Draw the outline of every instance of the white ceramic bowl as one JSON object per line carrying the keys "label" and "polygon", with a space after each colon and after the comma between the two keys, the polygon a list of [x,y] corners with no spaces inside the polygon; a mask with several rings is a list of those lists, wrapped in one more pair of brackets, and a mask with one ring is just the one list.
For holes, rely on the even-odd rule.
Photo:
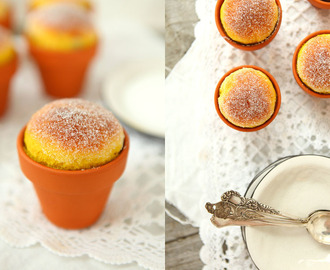
{"label": "white ceramic bowl", "polygon": [[[261,202],[271,206],[280,211],[286,213],[299,217],[306,217],[312,212],[319,209],[330,209],[330,158],[322,156],[310,155],[287,157],[272,164],[259,173],[251,183],[245,195],[247,197],[252,197]],[[308,233],[306,229],[302,228],[258,227],[242,227],[242,234],[251,257],[258,269],[263,270],[277,270],[281,269],[290,270],[325,270],[330,269],[330,247],[316,242]]]}

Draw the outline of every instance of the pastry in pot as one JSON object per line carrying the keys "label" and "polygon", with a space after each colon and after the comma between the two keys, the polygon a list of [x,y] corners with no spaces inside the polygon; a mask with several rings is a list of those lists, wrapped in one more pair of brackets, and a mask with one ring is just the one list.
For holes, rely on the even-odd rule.
{"label": "pastry in pot", "polygon": [[302,82],[310,89],[315,92],[322,94],[330,94],[330,34],[322,34],[314,37],[308,40],[300,49],[297,58],[297,64],[296,66],[298,75]]}
{"label": "pastry in pot", "polygon": [[98,38],[92,23],[88,12],[77,5],[64,3],[57,3],[41,7],[33,11],[28,14],[25,33],[28,41],[29,51],[38,66],[45,90],[51,96],[62,98],[75,97],[82,91],[87,71],[93,58],[96,53],[98,45]]}
{"label": "pastry in pot", "polygon": [[97,35],[89,15],[85,10],[78,6],[73,4],[57,3],[58,4],[47,5],[29,13],[25,29],[26,36],[31,46],[46,50],[66,52],[75,51],[94,46],[97,42]]}
{"label": "pastry in pot", "polygon": [[220,87],[218,102],[221,113],[229,122],[236,126],[244,128],[254,128],[263,124],[272,117],[274,113],[277,99],[277,95],[274,86],[268,76],[261,71],[251,68],[242,68],[233,72],[225,78]]}
{"label": "pastry in pot", "polygon": [[10,86],[11,80],[16,71],[17,67],[18,57],[9,33],[8,30],[0,26],[0,116],[2,116],[7,110],[10,93]]}
{"label": "pastry in pot", "polygon": [[62,99],[50,103],[46,105],[34,114],[28,123],[25,131],[24,138],[25,150],[28,156],[35,161],[48,167],[64,170],[78,170],[94,168],[105,164],[116,158],[121,151],[123,147],[125,135],[122,126],[112,113],[108,111],[101,106],[91,102],[80,99]]}
{"label": "pastry in pot", "polygon": [[264,41],[273,34],[278,23],[280,14],[279,13],[279,8],[277,5],[275,0],[224,0],[223,4],[221,5],[220,18],[223,28],[229,38],[236,42],[246,45],[250,45],[263,42]]}

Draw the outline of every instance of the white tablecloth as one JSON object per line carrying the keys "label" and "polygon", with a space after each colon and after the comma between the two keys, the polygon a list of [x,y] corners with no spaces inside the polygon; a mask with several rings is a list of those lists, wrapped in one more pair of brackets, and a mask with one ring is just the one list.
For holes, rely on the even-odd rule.
{"label": "white tablecloth", "polygon": [[[278,34],[268,46],[258,51],[246,52],[233,48],[220,36],[214,21],[216,0],[196,0],[196,11],[200,20],[195,29],[196,39],[186,54],[166,78],[168,131],[166,135],[166,199],[173,204],[187,216],[192,224],[200,227],[200,234],[204,245],[201,251],[201,258],[206,265],[205,269],[253,269],[254,267],[246,251],[241,237],[239,228],[217,229],[212,225],[204,206],[207,201],[218,202],[223,192],[233,189],[243,194],[255,174],[272,162],[284,156],[303,153],[316,153],[329,155],[328,137],[330,132],[329,117],[329,100],[312,97],[303,92],[293,78],[291,64],[294,51],[299,42],[310,33],[324,29],[329,29],[330,17],[329,10],[316,9],[306,0],[289,0],[281,1],[283,12],[282,24]],[[279,83],[282,95],[282,103],[279,114],[273,122],[264,129],[257,132],[247,133],[238,132],[225,125],[219,118],[215,110],[213,97],[217,83],[224,73],[234,67],[246,64],[257,65],[269,71]]]}

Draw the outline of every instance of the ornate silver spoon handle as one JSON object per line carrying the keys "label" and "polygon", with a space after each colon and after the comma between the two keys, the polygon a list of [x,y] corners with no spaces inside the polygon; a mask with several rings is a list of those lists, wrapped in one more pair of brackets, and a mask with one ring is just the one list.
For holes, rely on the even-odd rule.
{"label": "ornate silver spoon handle", "polygon": [[205,207],[209,213],[213,214],[211,221],[215,226],[221,228],[221,227],[237,225],[238,226],[267,226],[271,225],[291,227],[294,226],[306,226],[309,220],[296,218],[283,214],[276,210],[253,199],[242,197],[238,192],[232,191],[228,191],[221,196],[221,201],[215,204],[207,203]]}

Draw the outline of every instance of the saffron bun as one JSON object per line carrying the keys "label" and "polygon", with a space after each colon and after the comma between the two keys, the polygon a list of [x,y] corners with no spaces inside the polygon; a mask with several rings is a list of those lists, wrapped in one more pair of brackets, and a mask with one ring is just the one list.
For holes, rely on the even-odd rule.
{"label": "saffron bun", "polygon": [[2,66],[8,63],[15,58],[16,55],[15,50],[10,34],[7,29],[4,28],[0,26],[0,66]]}
{"label": "saffron bun", "polygon": [[271,81],[267,75],[260,71],[252,68],[241,68],[227,76],[222,83],[219,90],[219,96],[218,100],[219,108],[223,116],[231,123],[236,126],[244,128],[253,128],[261,125],[271,118],[274,113],[277,97],[276,91]]}
{"label": "saffron bun", "polygon": [[35,9],[47,5],[60,2],[71,3],[76,4],[82,7],[87,10],[92,10],[92,3],[88,0],[30,0],[28,4],[29,11],[30,10]]}
{"label": "saffron bun", "polygon": [[101,106],[91,102],[80,99],[60,99],[46,105],[34,114],[28,123],[24,135],[25,151],[30,158],[39,163],[48,167],[63,170],[78,170],[94,168],[105,164],[116,158],[121,151],[123,147],[125,135],[122,126],[112,113]]}
{"label": "saffron bun", "polygon": [[30,45],[42,49],[54,51],[73,51],[93,47],[97,42],[97,35],[90,17],[90,14],[84,9],[77,5],[59,2],[54,4],[44,6],[30,12],[27,17],[25,33]]}
{"label": "saffron bun", "polygon": [[220,18],[222,26],[228,37],[234,41],[247,45],[255,44],[262,42],[272,35],[277,25],[279,18],[279,8],[277,5],[275,0],[224,0],[220,12]]}
{"label": "saffron bun", "polygon": [[313,91],[323,94],[330,94],[330,34],[322,34],[314,37],[308,40],[300,49],[298,53],[297,60],[297,66],[296,66],[298,75],[302,82]]}

